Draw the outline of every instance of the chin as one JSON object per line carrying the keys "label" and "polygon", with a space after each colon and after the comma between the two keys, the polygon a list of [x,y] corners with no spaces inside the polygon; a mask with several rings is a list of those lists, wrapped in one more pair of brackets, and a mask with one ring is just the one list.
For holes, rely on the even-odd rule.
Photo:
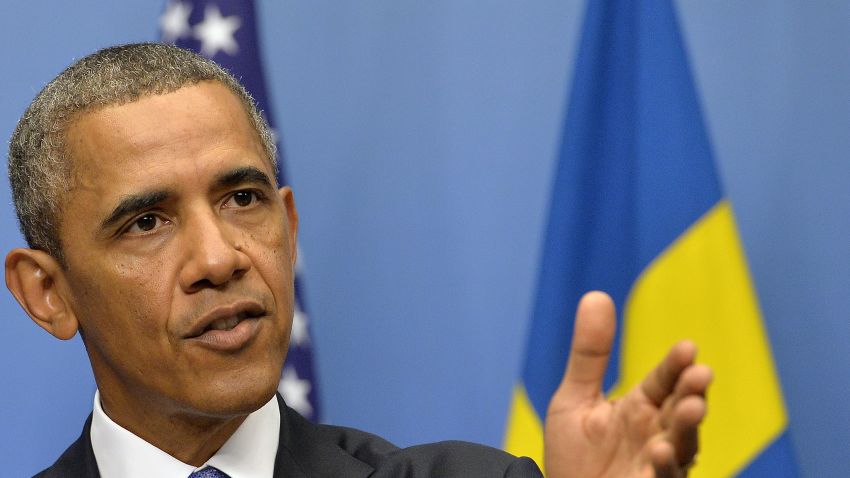
{"label": "chin", "polygon": [[230,380],[226,379],[217,380],[206,387],[206,391],[195,406],[202,414],[219,417],[224,417],[250,414],[263,406],[275,395],[280,378],[280,372],[275,373],[272,369],[262,371],[247,371],[242,373]]}

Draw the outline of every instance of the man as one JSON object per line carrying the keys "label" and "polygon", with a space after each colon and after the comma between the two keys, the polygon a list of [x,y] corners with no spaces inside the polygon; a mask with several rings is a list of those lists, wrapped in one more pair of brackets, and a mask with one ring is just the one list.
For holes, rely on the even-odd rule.
{"label": "man", "polygon": [[[105,49],[78,61],[43,88],[20,121],[10,142],[9,173],[21,228],[31,248],[10,251],[6,260],[7,287],[34,321],[57,338],[68,339],[81,332],[98,386],[92,413],[79,439],[42,476],[207,476],[211,477],[368,476],[541,476],[534,462],[478,445],[450,442],[400,449],[373,435],[345,428],[312,425],[287,407],[275,392],[287,348],[293,310],[293,272],[298,218],[291,189],[275,185],[274,145],[265,122],[240,84],[210,61],[174,46],[139,44]],[[707,368],[693,364],[695,351],[691,343],[678,344],[644,383],[618,402],[606,402],[600,388],[614,333],[614,307],[605,294],[591,293],[580,303],[572,352],[565,378],[551,403],[546,429],[546,467],[550,476],[684,476],[697,451],[697,427],[705,413],[704,395],[711,377]]]}

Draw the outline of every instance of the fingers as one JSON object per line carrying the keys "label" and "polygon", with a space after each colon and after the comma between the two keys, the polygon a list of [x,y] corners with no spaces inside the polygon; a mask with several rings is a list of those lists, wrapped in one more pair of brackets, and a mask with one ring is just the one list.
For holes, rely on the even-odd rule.
{"label": "fingers", "polygon": [[704,398],[697,396],[690,396],[681,400],[674,410],[672,424],[669,433],[669,440],[675,451],[676,462],[680,465],[685,465],[692,462],[698,450],[698,425],[706,415],[706,403]]}
{"label": "fingers", "polygon": [[663,404],[665,399],[672,393],[679,379],[680,375],[688,366],[692,364],[696,356],[696,348],[694,344],[688,341],[683,341],[674,345],[661,363],[645,378],[641,384],[641,388],[644,393],[652,403],[659,407]]}
{"label": "fingers", "polygon": [[649,454],[655,476],[659,478],[676,477],[683,477],[694,461],[698,450],[698,426],[704,418],[706,413],[706,402],[702,396],[691,395],[682,399],[674,408],[669,431],[658,436],[650,444]]}
{"label": "fingers", "polygon": [[711,370],[706,365],[693,365],[697,349],[691,342],[680,342],[674,346],[659,366],[649,374],[641,385],[641,389],[648,399],[661,409],[660,422],[663,431],[650,446],[649,454],[656,477],[674,477],[685,476],[688,468],[693,461],[698,450],[698,427],[706,415],[706,404],[705,395],[712,378]]}
{"label": "fingers", "polygon": [[596,398],[601,395],[601,389],[611,350],[616,328],[616,316],[614,304],[611,298],[603,292],[593,291],[584,295],[579,303],[576,315],[573,338],[566,372],[561,386],[570,398],[580,400]]}
{"label": "fingers", "polygon": [[678,478],[683,476],[682,471],[676,462],[673,447],[666,441],[660,439],[650,445],[650,457],[655,478]]}
{"label": "fingers", "polygon": [[689,396],[695,396],[704,398],[708,387],[712,379],[712,372],[708,366],[700,364],[695,364],[687,367],[680,375],[673,392],[664,402],[661,408],[661,418],[660,423],[663,429],[669,428],[673,415],[673,411],[680,401]]}

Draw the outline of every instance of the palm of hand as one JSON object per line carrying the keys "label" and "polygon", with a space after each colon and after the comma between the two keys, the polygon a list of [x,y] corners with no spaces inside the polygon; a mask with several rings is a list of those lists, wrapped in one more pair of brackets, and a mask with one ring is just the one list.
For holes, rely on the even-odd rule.
{"label": "palm of hand", "polygon": [[608,401],[600,394],[595,400],[575,403],[569,399],[553,400],[548,412],[546,424],[546,468],[551,476],[562,478],[613,477],[654,477],[648,446],[652,439],[662,433],[660,410],[638,389],[634,389],[626,396],[618,400]]}
{"label": "palm of hand", "polygon": [[601,389],[615,334],[616,318],[613,302],[604,293],[590,292],[582,299],[577,312],[571,349],[565,376],[550,402],[545,425],[545,466],[548,476],[555,478],[617,478],[684,477],[697,452],[697,429],[706,412],[705,393],[711,380],[711,372],[707,367],[694,364],[697,349],[690,342],[681,342],[673,346],[666,357],[638,384],[618,400],[606,400]]}

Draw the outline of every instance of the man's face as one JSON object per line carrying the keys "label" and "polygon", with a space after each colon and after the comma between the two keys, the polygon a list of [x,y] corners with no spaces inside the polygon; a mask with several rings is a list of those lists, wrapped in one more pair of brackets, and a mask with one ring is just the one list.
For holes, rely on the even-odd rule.
{"label": "man's face", "polygon": [[249,413],[267,401],[276,389],[288,343],[293,307],[293,273],[297,219],[289,188],[276,189],[273,170],[240,102],[228,89],[216,82],[201,82],[164,95],[147,96],[130,103],[82,114],[68,127],[66,144],[72,163],[72,188],[63,210],[60,236],[67,262],[68,301],[80,324],[106,411],[120,424],[152,413],[223,418]]}

